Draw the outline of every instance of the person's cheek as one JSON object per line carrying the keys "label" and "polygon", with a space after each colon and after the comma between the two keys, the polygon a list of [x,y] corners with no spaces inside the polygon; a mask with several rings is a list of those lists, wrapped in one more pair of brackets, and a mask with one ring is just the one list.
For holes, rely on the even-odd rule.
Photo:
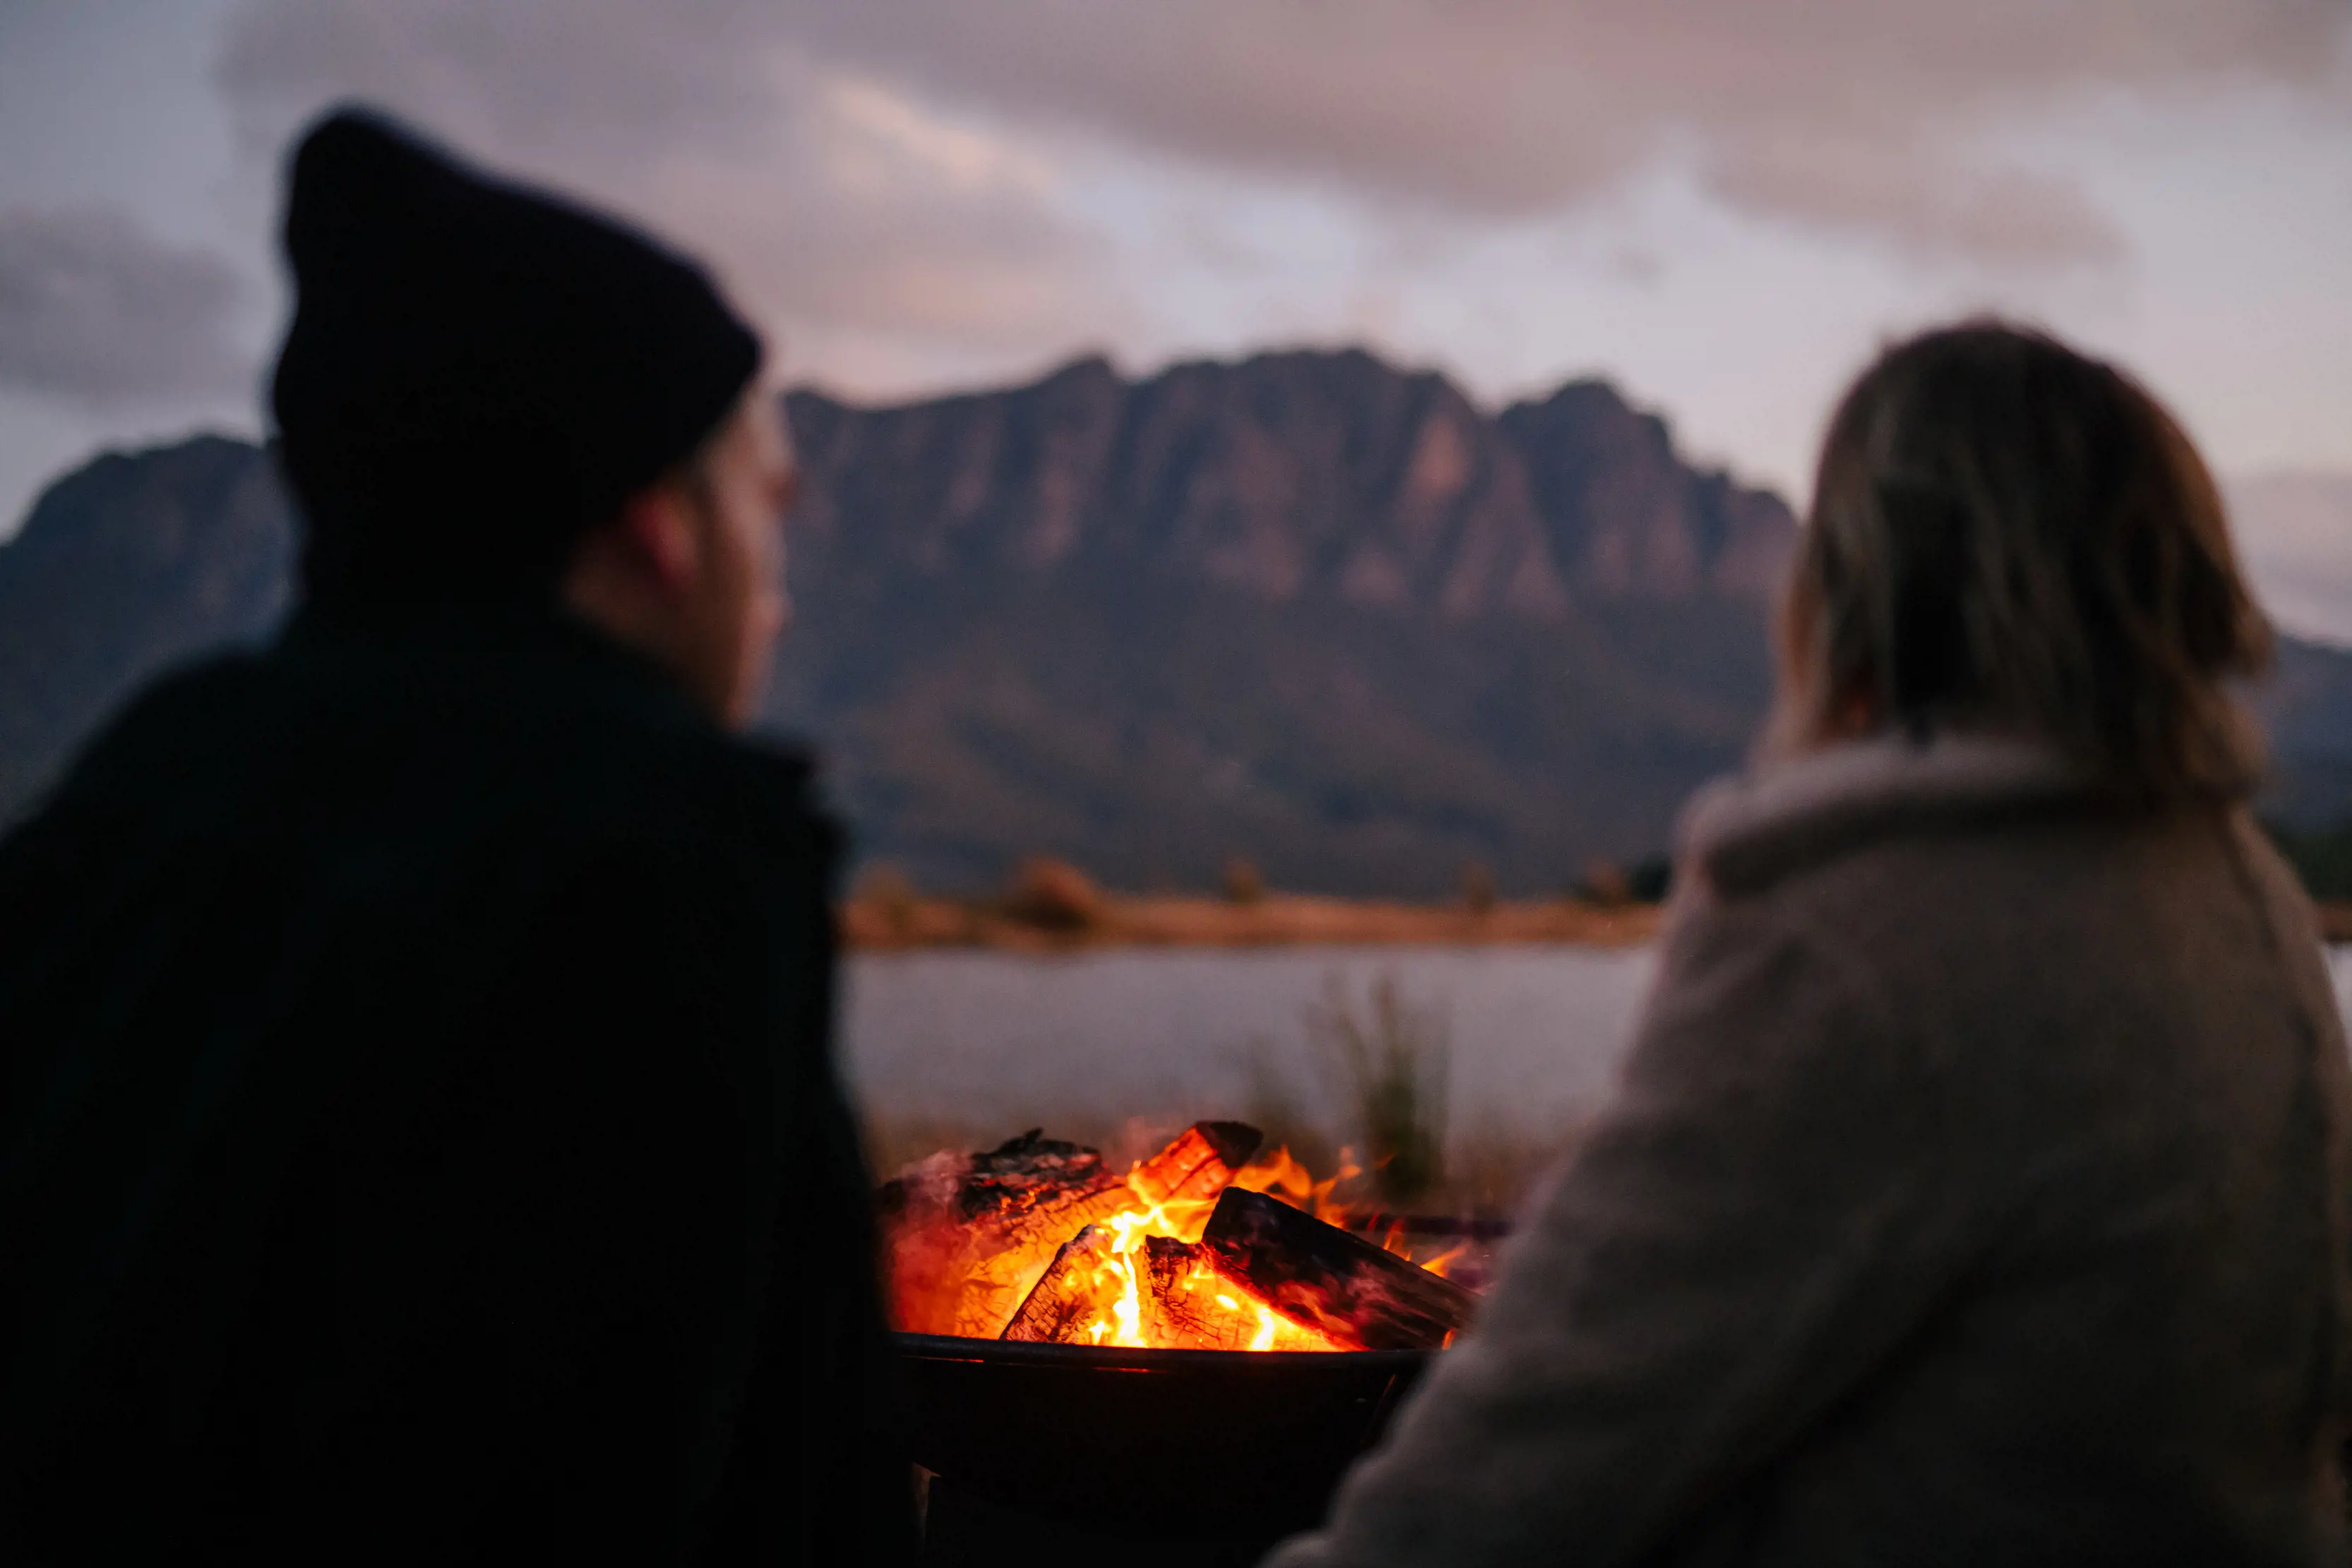
{"label": "person's cheek", "polygon": [[746,664],[762,664],[786,621],[788,602],[783,581],[783,549],[781,525],[768,507],[757,504],[748,506],[742,515],[752,524],[741,533],[744,601],[742,611]]}

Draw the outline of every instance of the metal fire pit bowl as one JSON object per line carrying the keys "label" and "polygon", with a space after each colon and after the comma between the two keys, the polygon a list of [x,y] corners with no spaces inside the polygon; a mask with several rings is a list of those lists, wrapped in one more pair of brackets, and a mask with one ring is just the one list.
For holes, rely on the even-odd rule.
{"label": "metal fire pit bowl", "polygon": [[1058,1523],[1118,1540],[1270,1542],[1318,1522],[1346,1467],[1377,1439],[1400,1399],[1427,1366],[1431,1351],[1258,1353],[1074,1346],[896,1333],[917,1401],[912,1460],[932,1473],[932,1535],[950,1495],[961,1515],[991,1515],[988,1532],[1018,1531],[1021,1521]]}

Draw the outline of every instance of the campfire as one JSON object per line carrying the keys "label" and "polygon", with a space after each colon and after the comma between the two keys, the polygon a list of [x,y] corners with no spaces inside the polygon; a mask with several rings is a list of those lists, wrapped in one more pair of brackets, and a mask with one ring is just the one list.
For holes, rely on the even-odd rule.
{"label": "campfire", "polygon": [[1404,1254],[1402,1225],[1390,1226],[1385,1246],[1351,1232],[1347,1210],[1331,1200],[1336,1178],[1318,1183],[1282,1148],[1261,1155],[1261,1134],[1237,1122],[1198,1122],[1156,1154],[1121,1173],[1095,1150],[1029,1132],[983,1154],[940,1153],[911,1167],[881,1190],[884,1254],[894,1327],[905,1333],[1056,1344],[1252,1352],[1438,1349],[1466,1322],[1475,1297],[1446,1274],[1447,1257],[1417,1263]]}

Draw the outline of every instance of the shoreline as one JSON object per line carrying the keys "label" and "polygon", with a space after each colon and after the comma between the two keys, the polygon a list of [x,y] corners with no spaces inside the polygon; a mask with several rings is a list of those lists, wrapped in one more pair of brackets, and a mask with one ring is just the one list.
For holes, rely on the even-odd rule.
{"label": "shoreline", "polygon": [[[860,953],[962,948],[1045,954],[1119,947],[1256,948],[1318,946],[1569,946],[1612,948],[1641,945],[1657,936],[1663,907],[1646,904],[1597,904],[1565,899],[1498,902],[1487,908],[1270,894],[1248,904],[1202,895],[1133,896],[1099,895],[1081,906],[1026,910],[996,899],[855,897],[838,906],[837,927],[844,948]],[[2352,945],[2352,901],[2315,904],[2323,942]]]}
{"label": "shoreline", "polygon": [[839,907],[838,926],[844,947],[862,952],[966,948],[1050,953],[1123,946],[1241,948],[1304,946],[1432,946],[1564,945],[1617,947],[1638,945],[1654,938],[1662,918],[1659,905],[1637,904],[1601,905],[1563,899],[1496,903],[1487,908],[1271,894],[1245,904],[1207,896],[1097,896],[1082,906],[1024,910],[1001,900],[853,897]]}

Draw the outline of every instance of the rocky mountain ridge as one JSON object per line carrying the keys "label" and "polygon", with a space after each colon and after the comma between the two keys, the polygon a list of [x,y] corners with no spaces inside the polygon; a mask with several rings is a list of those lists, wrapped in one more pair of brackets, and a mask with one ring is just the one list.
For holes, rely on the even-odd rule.
{"label": "rocky mountain ridge", "polygon": [[805,390],[787,402],[809,481],[795,528],[806,548],[912,571],[1047,570],[1100,560],[1183,574],[1281,603],[1307,597],[1451,618],[1494,614],[1561,617],[1580,595],[1763,596],[1794,541],[1795,522],[1779,497],[1683,464],[1660,418],[1631,407],[1605,382],[1584,381],[1487,417],[1442,375],[1395,371],[1363,351],[1267,353],[1238,363],[1189,362],[1131,383],[1098,358],[1076,361],[1029,386],[884,409],[859,409]]}
{"label": "rocky mountain ridge", "polygon": [[[927,887],[986,887],[1031,852],[1069,857],[1117,886],[1210,887],[1231,855],[1252,858],[1276,886],[1349,894],[1444,894],[1477,862],[1511,894],[1561,889],[1599,858],[1624,862],[1658,851],[1688,789],[1738,762],[1768,696],[1767,607],[1796,529],[1779,498],[1682,461],[1664,422],[1591,381],[1486,415],[1443,378],[1345,350],[1179,365],[1139,381],[1084,360],[1024,386],[869,409],[803,389],[786,396],[804,472],[790,566],[798,622],[780,651],[769,721],[815,738],[864,861],[893,861]],[[159,668],[220,644],[265,637],[288,603],[294,525],[267,455],[249,444],[208,437],[142,454],[105,455],[52,486],[0,560],[0,821],[23,812],[95,725]],[[2316,822],[2352,812],[2352,654],[2289,642],[2280,676],[2257,694],[2282,756],[2274,807]]]}

